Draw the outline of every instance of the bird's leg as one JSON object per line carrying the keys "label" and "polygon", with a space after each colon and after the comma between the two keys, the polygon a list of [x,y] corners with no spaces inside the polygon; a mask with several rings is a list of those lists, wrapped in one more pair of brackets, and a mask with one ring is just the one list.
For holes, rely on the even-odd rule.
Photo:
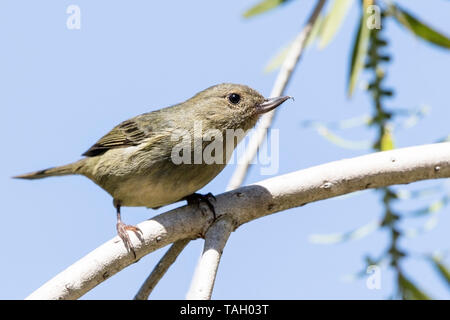
{"label": "bird's leg", "polygon": [[[193,193],[193,194],[187,196],[182,199],[187,201],[188,205],[196,205],[201,211],[200,205],[202,202],[205,203],[213,214],[214,219],[216,219],[216,215],[214,206],[211,201],[212,198],[215,202],[216,200],[215,196],[211,193],[205,194],[205,195],[197,193]],[[203,209],[202,212],[203,214]]]}
{"label": "bird's leg", "polygon": [[138,237],[140,238],[139,232],[140,233],[142,234],[142,231],[137,227],[131,225],[127,225],[122,222],[121,219],[121,214],[120,210],[121,206],[119,201],[114,200],[114,205],[116,209],[117,217],[117,223],[116,227],[117,229],[117,233],[124,243],[126,248],[133,253],[134,257],[135,258],[136,258],[136,254],[133,247],[127,231],[128,230],[135,232]]}

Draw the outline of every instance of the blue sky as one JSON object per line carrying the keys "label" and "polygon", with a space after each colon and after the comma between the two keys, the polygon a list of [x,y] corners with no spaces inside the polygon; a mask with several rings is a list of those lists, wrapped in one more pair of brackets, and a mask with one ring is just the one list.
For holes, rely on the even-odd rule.
{"label": "blue sky", "polygon": [[[2,231],[0,235],[3,259],[0,269],[0,299],[22,299],[49,279],[115,235],[115,214],[110,196],[85,177],[62,177],[29,182],[9,179],[14,175],[74,161],[113,126],[130,117],[183,101],[208,86],[223,82],[247,84],[268,96],[277,73],[265,74],[261,71],[270,58],[297,34],[312,6],[313,1],[295,1],[270,13],[248,20],[242,19],[242,13],[256,1],[89,1],[83,0],[38,2],[15,0],[0,3],[0,38],[3,44],[0,53],[0,104],[4,120],[1,127],[3,143],[0,171],[0,188],[2,196]],[[365,284],[366,278],[352,282],[342,281],[343,276],[361,271],[366,255],[376,256],[385,250],[388,238],[384,232],[375,232],[362,239],[331,245],[317,245],[308,240],[310,235],[350,231],[382,216],[378,192],[368,191],[311,204],[263,218],[244,225],[231,235],[221,262],[213,295],[215,299],[385,299],[392,293],[392,272],[382,269],[382,290],[368,290]],[[306,52],[285,94],[295,96],[295,102],[286,103],[277,115],[274,127],[280,129],[280,174],[344,158],[365,154],[371,150],[347,150],[332,144],[301,123],[307,120],[336,121],[371,113],[369,96],[359,87],[351,101],[346,98],[346,81],[349,52],[356,24],[357,7],[350,12],[339,34],[324,51],[313,46]],[[450,62],[448,52],[418,40],[394,23],[387,24],[393,63],[389,65],[387,83],[396,89],[396,96],[386,104],[393,108],[418,108],[426,104],[431,112],[415,126],[394,131],[397,147],[431,143],[448,135]],[[431,266],[418,257],[422,253],[449,249],[450,208],[444,208],[435,228],[425,234],[402,241],[402,247],[414,254],[404,262],[405,273],[433,297],[450,299],[450,292]],[[145,257],[86,294],[85,299],[131,299],[163,253],[164,249]],[[150,297],[158,299],[184,298],[203,244],[203,240],[196,240],[189,245]],[[405,0],[399,2],[448,35],[450,31],[450,3],[442,0],[425,1]],[[127,223],[134,224],[181,204],[177,204],[154,211],[143,208],[123,208],[123,218]],[[201,192],[219,193],[224,191],[234,166],[229,166]],[[73,3],[81,8],[81,30],[68,30],[66,8]],[[372,139],[375,133],[361,126],[339,133],[353,140]],[[432,202],[438,196],[432,195],[422,200],[399,204],[405,211]],[[430,186],[445,186],[445,181],[432,181],[414,184],[404,188],[415,190]],[[256,168],[251,168],[246,184],[263,179]],[[404,228],[423,226],[427,217],[406,222]]]}

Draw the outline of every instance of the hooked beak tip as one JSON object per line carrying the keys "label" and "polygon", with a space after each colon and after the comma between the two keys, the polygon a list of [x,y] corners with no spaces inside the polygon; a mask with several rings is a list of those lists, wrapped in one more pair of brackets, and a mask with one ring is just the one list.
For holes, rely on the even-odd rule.
{"label": "hooked beak tip", "polygon": [[294,101],[294,98],[290,96],[280,96],[282,97],[277,97],[265,99],[263,103],[261,103],[258,107],[258,113],[265,113],[270,111],[274,109],[289,99],[293,99]]}

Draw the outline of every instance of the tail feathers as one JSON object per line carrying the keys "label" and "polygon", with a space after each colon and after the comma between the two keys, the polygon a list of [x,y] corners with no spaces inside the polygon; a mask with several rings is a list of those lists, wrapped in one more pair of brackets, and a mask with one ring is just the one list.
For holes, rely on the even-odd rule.
{"label": "tail feathers", "polygon": [[23,179],[29,179],[27,180],[39,179],[54,176],[60,176],[73,174],[77,174],[79,170],[82,166],[83,165],[77,162],[76,163],[72,163],[67,165],[56,167],[46,169],[26,174],[15,176],[12,178]]}

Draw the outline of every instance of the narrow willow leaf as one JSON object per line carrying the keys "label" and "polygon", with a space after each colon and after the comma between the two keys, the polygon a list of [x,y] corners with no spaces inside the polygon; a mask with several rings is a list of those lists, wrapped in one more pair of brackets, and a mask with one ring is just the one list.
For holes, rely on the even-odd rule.
{"label": "narrow willow leaf", "polygon": [[366,126],[370,124],[373,120],[373,117],[369,115],[364,115],[356,117],[342,120],[337,123],[337,128],[342,129],[348,129],[362,126]]}
{"label": "narrow willow leaf", "polygon": [[368,17],[366,0],[363,6],[363,11],[361,14],[358,30],[354,43],[352,52],[351,63],[348,82],[348,96],[351,97],[353,93],[355,87],[360,73],[363,68],[365,60],[369,42],[370,34],[370,30],[365,23]]}
{"label": "narrow willow leaf", "polygon": [[243,15],[246,18],[252,17],[259,14],[263,13],[277,7],[282,4],[291,0],[263,0],[246,11]]}
{"label": "narrow willow leaf", "polygon": [[432,262],[434,266],[438,272],[445,280],[448,286],[449,285],[450,287],[450,269],[442,263],[440,258],[436,257],[432,257]]}
{"label": "narrow willow leaf", "polygon": [[429,211],[430,213],[437,212],[441,210],[444,207],[445,203],[444,199],[442,199],[435,202],[431,205],[430,204]]}
{"label": "narrow willow leaf", "polygon": [[315,21],[311,31],[306,42],[305,46],[307,47],[313,44],[315,39],[317,38],[322,27],[323,21],[324,20],[322,16],[320,14]]}
{"label": "narrow willow leaf", "polygon": [[332,143],[338,146],[348,149],[355,149],[357,150],[370,149],[372,144],[369,140],[363,141],[353,141],[345,139],[339,136],[332,132],[327,128],[323,125],[317,125],[315,129],[316,129],[319,134]]}
{"label": "narrow willow leaf", "polygon": [[404,200],[409,199],[418,199],[431,196],[434,196],[442,190],[442,186],[441,185],[437,185],[437,186],[428,187],[426,188],[422,188],[417,190],[413,190],[401,189],[396,192],[397,198],[400,199]]}
{"label": "narrow willow leaf", "polygon": [[366,126],[371,124],[373,120],[373,117],[367,114],[362,114],[364,115],[360,115],[346,119],[324,123],[319,121],[307,120],[301,122],[301,126],[306,127],[316,127],[319,125],[323,125],[331,129],[338,129],[340,130],[345,129],[349,129],[357,127]]}
{"label": "narrow willow leaf", "polygon": [[324,19],[320,33],[320,37],[319,48],[322,49],[326,47],[331,41],[337,33],[340,28],[342,23],[350,8],[354,1],[355,0],[335,0],[332,7],[327,15]]}
{"label": "narrow willow leaf", "polygon": [[391,8],[393,13],[396,20],[414,34],[424,40],[444,48],[450,49],[450,38],[435,30],[429,26],[419,20],[403,9],[396,5],[392,3]]}
{"label": "narrow willow leaf", "polygon": [[383,134],[381,138],[380,145],[380,150],[383,151],[391,150],[395,148],[394,143],[392,131],[389,127],[385,127],[384,133]]}
{"label": "narrow willow leaf", "polygon": [[354,240],[362,238],[368,235],[378,229],[380,225],[380,221],[375,220],[354,230],[347,232],[343,233],[325,234],[312,234],[307,238],[310,242],[318,244],[333,244],[351,240]]}
{"label": "narrow willow leaf", "polygon": [[272,58],[270,60],[264,69],[264,73],[269,73],[274,71],[280,67],[283,63],[283,62],[286,58],[288,53],[291,48],[292,44],[292,40],[289,44],[281,48],[277,54]]}
{"label": "narrow willow leaf", "polygon": [[[450,200],[450,195],[446,195],[443,197],[435,201],[429,205],[423,208],[418,209],[408,212],[408,216],[413,218],[415,217],[419,217],[430,214],[434,214],[439,212],[446,206],[447,206]],[[421,196],[417,191],[415,197],[415,198],[419,198]],[[426,190],[425,193],[426,195]]]}
{"label": "narrow willow leaf", "polygon": [[[274,71],[281,67],[288,54],[288,53],[292,46],[294,39],[287,45],[282,47],[274,57],[270,59],[270,60],[264,69],[264,73],[269,73]],[[312,29],[309,35],[306,43],[306,47],[312,44],[316,37],[321,27],[322,19],[320,15],[316,20]]]}
{"label": "narrow willow leaf", "polygon": [[420,289],[413,283],[411,281],[401,274],[400,273],[398,281],[403,293],[404,298],[410,300],[431,300],[431,298],[424,292]]}
{"label": "narrow willow leaf", "polygon": [[417,228],[406,229],[404,232],[407,238],[413,238],[430,231],[435,228],[438,224],[439,220],[439,215],[436,213],[430,213],[430,217],[421,227]]}
{"label": "narrow willow leaf", "polygon": [[403,120],[402,126],[405,128],[410,128],[414,126],[422,119],[429,115],[431,108],[430,106],[424,105],[418,109],[407,111],[406,117],[407,115],[407,119]]}

